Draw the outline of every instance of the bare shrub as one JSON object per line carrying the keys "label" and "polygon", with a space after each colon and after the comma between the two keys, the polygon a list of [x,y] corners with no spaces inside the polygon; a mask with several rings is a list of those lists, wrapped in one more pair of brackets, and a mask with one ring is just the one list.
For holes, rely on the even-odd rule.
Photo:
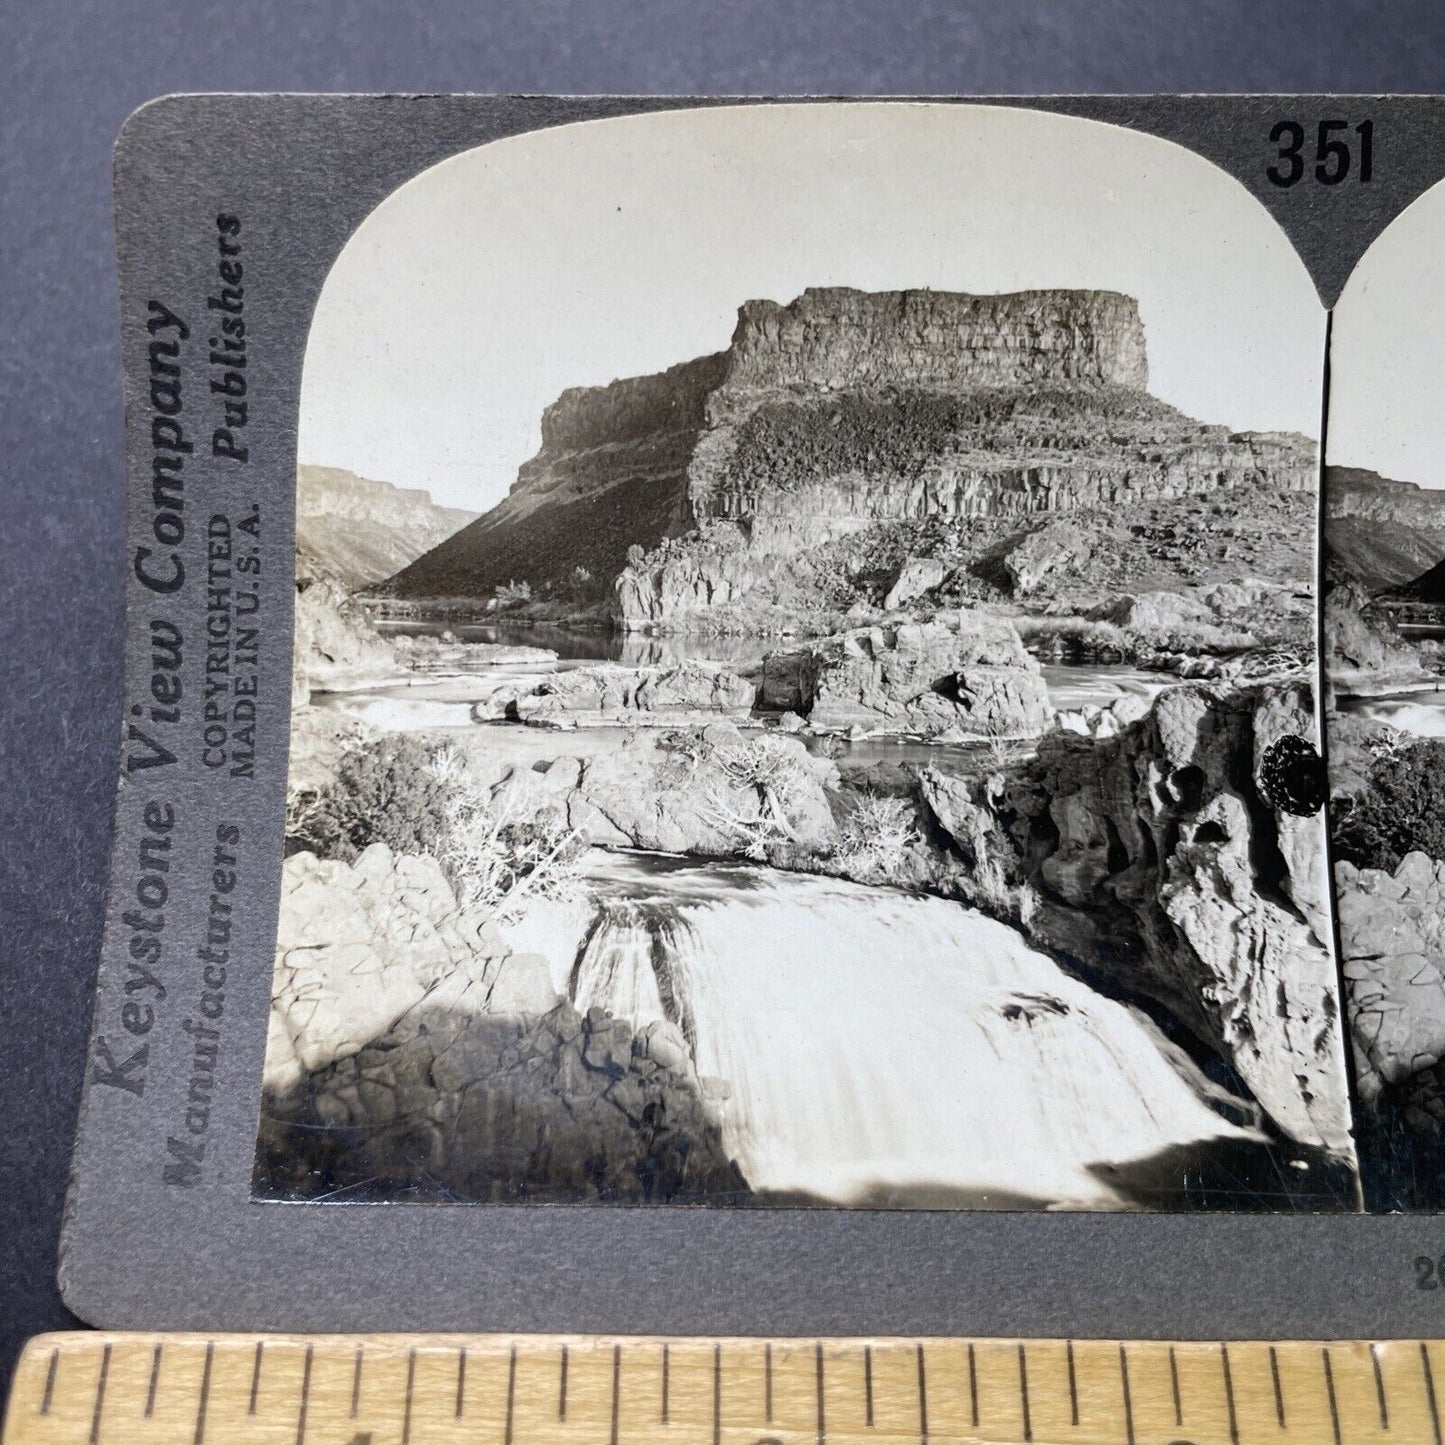
{"label": "bare shrub", "polygon": [[498,800],[470,778],[461,754],[452,745],[433,746],[409,735],[382,738],[343,756],[333,781],[314,795],[298,797],[288,812],[288,839],[325,857],[351,861],[371,843],[383,842],[399,854],[426,854],[438,860],[461,905],[482,907],[504,918],[534,896],[561,897],[576,886],[576,864],[585,846],[580,835],[568,826],[563,808],[551,801],[529,811],[505,795]]}
{"label": "bare shrub", "polygon": [[843,823],[834,856],[844,867],[848,875],[868,881],[895,881],[906,872],[909,852],[921,841],[912,804],[907,798],[866,791],[858,796],[850,813]]}
{"label": "bare shrub", "polygon": [[713,825],[734,836],[743,855],[758,862],[765,860],[774,846],[799,842],[794,819],[810,779],[806,763],[796,748],[781,739],[767,735],[717,747],[707,761],[714,775],[706,796],[704,814]]}

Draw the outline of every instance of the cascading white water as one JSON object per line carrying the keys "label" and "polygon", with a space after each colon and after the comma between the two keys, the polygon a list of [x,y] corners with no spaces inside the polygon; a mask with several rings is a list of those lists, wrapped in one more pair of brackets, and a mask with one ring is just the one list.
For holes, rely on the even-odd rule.
{"label": "cascading white water", "polygon": [[949,901],[761,868],[703,864],[646,874],[637,858],[615,857],[593,865],[602,907],[574,969],[571,992],[579,1009],[597,1005],[638,1025],[669,1017],[689,1036],[700,1075],[726,1080],[732,1092],[718,1107],[726,1146],[755,1190],[808,1194],[838,1204],[965,1195],[1107,1207],[1122,1202],[1088,1166],[1144,1159],[1172,1147],[1212,1139],[1255,1139],[1210,1111],[1163,1057],[1135,1015],[1072,978],[1003,925]]}
{"label": "cascading white water", "polygon": [[1445,737],[1445,695],[1430,689],[1422,688],[1406,692],[1370,699],[1360,698],[1351,700],[1349,710],[1373,721],[1377,721],[1420,737]]}

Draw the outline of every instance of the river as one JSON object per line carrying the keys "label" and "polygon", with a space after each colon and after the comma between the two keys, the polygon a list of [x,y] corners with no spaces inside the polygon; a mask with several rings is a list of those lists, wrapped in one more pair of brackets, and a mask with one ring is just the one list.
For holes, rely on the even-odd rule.
{"label": "river", "polygon": [[1342,694],[1337,697],[1336,706],[1339,711],[1361,716],[1422,737],[1445,737],[1445,693],[1438,682],[1427,682],[1413,685],[1392,691],[1370,694]]}
{"label": "river", "polygon": [[[1145,1017],[1068,974],[1015,930],[949,900],[757,865],[592,849],[586,858],[586,905],[593,913],[584,949],[543,946],[558,982],[582,1009],[598,1005],[638,1026],[666,1017],[684,1031],[700,1074],[727,1085],[717,1108],[726,1146],[756,1192],[772,1201],[910,1207],[1251,1207],[1253,1187],[1276,1193],[1288,1167],[1274,1145],[1208,1106],[1201,1078]],[[555,662],[525,662],[421,676],[360,692],[313,695],[313,702],[392,731],[467,730],[515,768],[620,745],[630,728],[589,726],[564,735],[515,723],[471,723],[470,704],[518,678],[601,661],[747,663],[779,645],[777,638],[631,639],[539,629],[490,629],[471,640],[567,649]],[[1157,692],[1169,679],[1126,667],[1045,667],[1055,706],[1069,710]],[[832,743],[841,761],[956,761],[969,751],[904,738]],[[1315,1179],[1292,1173],[1289,1184],[1308,1194]],[[664,655],[632,651],[632,642],[669,649]]]}
{"label": "river", "polygon": [[[456,666],[403,676],[371,688],[313,695],[313,705],[354,717],[383,731],[410,731],[472,727],[471,706],[526,678],[605,663],[629,666],[675,666],[689,661],[736,667],[756,666],[766,654],[788,646],[787,638],[757,636],[653,636],[634,633],[567,631],[552,627],[492,624],[446,624],[398,620],[377,625],[386,636],[450,634],[457,641],[490,643],[509,647],[546,648],[558,653],[555,660],[495,664],[481,661],[472,670]],[[1088,706],[1106,708],[1127,695],[1150,698],[1178,679],[1126,665],[1043,665],[1042,670],[1051,701],[1059,711],[1076,711]],[[841,761],[939,762],[961,749],[903,737],[827,740],[827,750]],[[609,727],[586,727],[588,733],[606,734]]]}

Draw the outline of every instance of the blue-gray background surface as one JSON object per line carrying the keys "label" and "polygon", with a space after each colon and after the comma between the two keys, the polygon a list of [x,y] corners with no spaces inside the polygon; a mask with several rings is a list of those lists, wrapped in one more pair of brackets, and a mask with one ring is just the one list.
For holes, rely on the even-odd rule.
{"label": "blue-gray background surface", "polygon": [[511,0],[507,3],[387,4],[377,0],[143,4],[135,0],[0,0],[0,1382],[27,1334],[72,1325],[54,1287],[55,1248],[79,1088],[100,926],[118,735],[122,614],[122,437],[110,183],[110,144],[127,113],[153,95],[186,90],[372,90],[689,93],[987,93],[1308,90],[1426,92],[1445,90],[1445,9],[1435,0],[1196,0],[864,0],[846,5],[804,0],[619,0]]}

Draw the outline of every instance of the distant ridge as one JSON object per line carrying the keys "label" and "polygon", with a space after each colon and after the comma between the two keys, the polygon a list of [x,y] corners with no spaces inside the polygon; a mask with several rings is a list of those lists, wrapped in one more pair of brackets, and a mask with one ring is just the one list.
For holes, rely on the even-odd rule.
{"label": "distant ridge", "polygon": [[1325,543],[1368,592],[1375,593],[1421,581],[1445,555],[1445,492],[1389,478],[1364,468],[1330,466],[1325,469]]}
{"label": "distant ridge", "polygon": [[390,484],[361,477],[345,469],[303,465],[297,469],[297,551],[352,592],[385,579],[475,519],[476,512],[438,506],[424,489],[401,489]]}

